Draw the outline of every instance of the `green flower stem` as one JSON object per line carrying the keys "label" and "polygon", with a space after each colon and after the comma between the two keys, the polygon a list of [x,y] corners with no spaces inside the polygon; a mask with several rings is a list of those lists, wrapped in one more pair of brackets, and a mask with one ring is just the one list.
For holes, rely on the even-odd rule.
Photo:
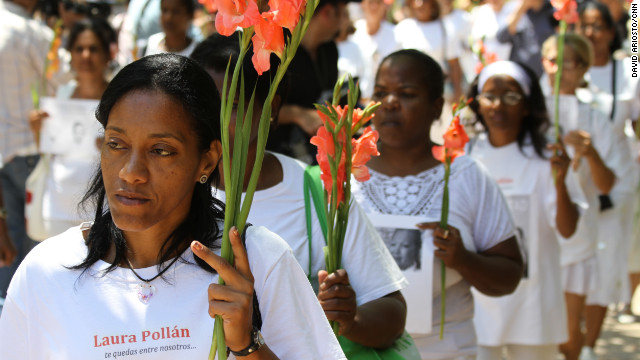
{"label": "green flower stem", "polygon": [[[445,172],[444,183],[443,198],[441,214],[440,227],[446,231],[448,227],[449,199],[449,192],[448,185],[449,181],[451,160],[447,154],[447,150],[445,147],[445,164],[444,162]],[[439,337],[441,341],[443,339],[445,319],[446,301],[446,267],[444,261],[441,260],[440,266],[441,274],[441,311],[440,328]]]}
{"label": "green flower stem", "polygon": [[[304,16],[293,31],[290,41],[287,45],[263,106],[259,123],[256,155],[251,174],[245,193],[244,201],[242,201],[248,149],[250,141],[253,105],[255,98],[255,88],[249,101],[246,114],[238,112],[236,120],[236,128],[234,142],[233,160],[230,154],[229,126],[239,78],[240,77],[239,108],[244,109],[245,98],[244,79],[241,71],[244,57],[246,56],[254,31],[253,27],[245,29],[240,37],[240,52],[233,72],[230,85],[227,90],[230,62],[227,67],[221,97],[221,120],[223,156],[223,168],[226,198],[224,229],[222,239],[221,256],[233,265],[233,254],[229,240],[229,232],[232,226],[236,226],[239,233],[243,233],[253,199],[262,165],[269,131],[271,114],[271,105],[279,85],[298,48],[315,10],[319,0],[308,0],[306,6]],[[227,360],[227,349],[224,335],[223,320],[220,316],[216,316],[209,359],[213,360],[217,354],[219,360]],[[224,279],[219,276],[219,284],[224,284]]]}

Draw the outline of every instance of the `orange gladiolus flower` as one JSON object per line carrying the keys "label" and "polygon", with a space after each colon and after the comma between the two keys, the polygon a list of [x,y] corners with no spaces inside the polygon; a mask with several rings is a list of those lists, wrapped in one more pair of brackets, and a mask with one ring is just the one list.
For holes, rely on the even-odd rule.
{"label": "orange gladiolus flower", "polygon": [[279,25],[293,31],[299,20],[302,12],[306,3],[306,0],[269,0],[269,6],[270,10],[269,12],[273,14],[273,21]]}
{"label": "orange gladiolus flower", "polygon": [[218,9],[215,20],[215,25],[217,32],[223,35],[229,36],[236,31],[237,27],[247,28],[256,24],[261,18],[256,1],[254,0],[216,0],[215,4]]}
{"label": "orange gladiolus flower", "polygon": [[370,176],[368,169],[365,165],[371,158],[371,156],[379,156],[380,154],[377,149],[377,143],[379,136],[378,132],[374,130],[370,126],[365,129],[363,134],[358,140],[352,139],[352,146],[353,150],[352,159],[352,173],[357,181],[363,182],[369,180]]}
{"label": "orange gladiolus flower", "polygon": [[[316,158],[321,170],[321,177],[326,191],[331,195],[333,183],[329,161],[329,156],[339,161],[338,167],[337,186],[338,189],[337,198],[338,203],[342,202],[344,198],[344,183],[349,180],[346,175],[345,165],[346,159],[346,135],[343,128],[337,135],[337,141],[342,144],[340,158],[336,159],[336,146],[333,136],[329,130],[324,126],[318,129],[316,136],[311,137],[310,142],[318,147],[318,152]],[[361,137],[357,139],[351,139],[352,154],[351,157],[351,172],[358,181],[367,181],[370,177],[368,169],[365,165],[371,157],[380,155],[377,149],[378,133],[370,127],[366,127]],[[353,113],[353,125],[371,118],[371,115],[363,119],[363,111],[357,108]],[[333,106],[338,115],[338,121],[348,112],[348,106]],[[322,121],[329,124],[332,129],[335,129],[336,124],[322,112],[318,111]]]}
{"label": "orange gladiolus flower", "polygon": [[[316,158],[321,170],[321,179],[323,182],[325,189],[331,198],[333,184],[333,180],[329,163],[329,156],[335,157],[335,145],[332,134],[323,126],[319,128],[317,134],[311,138],[310,142],[318,147],[318,151]],[[340,185],[344,183],[346,177],[345,174],[344,163],[345,157],[343,152],[340,159],[340,165],[338,168],[337,185],[338,190],[337,199],[339,204],[343,199],[343,187]]]}
{"label": "orange gladiolus flower", "polygon": [[567,23],[573,23],[577,22],[578,18],[577,8],[577,4],[575,0],[551,0],[551,4],[556,10],[554,13],[554,19],[561,21],[563,20]]}
{"label": "orange gladiolus flower", "polygon": [[255,26],[255,33],[252,39],[254,50],[253,48],[254,53],[252,59],[253,64],[258,74],[260,75],[264,72],[269,70],[270,66],[270,57],[271,53],[275,53],[278,57],[282,57],[285,45],[284,40],[283,28],[277,24],[272,20],[273,14],[269,13],[265,13]]}
{"label": "orange gladiolus flower", "polygon": [[216,13],[217,9],[217,8],[215,0],[198,0],[198,3],[202,4],[210,15]]}
{"label": "orange gladiolus flower", "polygon": [[[464,146],[469,140],[468,136],[465,131],[463,126],[460,123],[458,115],[452,121],[443,137],[444,137],[444,146],[436,146],[432,147],[432,153],[434,158],[442,162],[447,162],[447,160],[452,162],[459,156],[464,155]],[[444,153],[446,148],[446,154]]]}

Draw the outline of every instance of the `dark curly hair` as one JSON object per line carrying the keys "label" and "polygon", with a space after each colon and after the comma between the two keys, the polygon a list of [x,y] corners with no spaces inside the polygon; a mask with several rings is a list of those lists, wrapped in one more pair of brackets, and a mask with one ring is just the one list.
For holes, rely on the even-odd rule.
{"label": "dark curly hair", "polygon": [[[198,135],[197,144],[199,150],[204,153],[208,150],[212,141],[221,139],[219,123],[220,105],[220,98],[214,82],[204,69],[191,59],[173,54],[166,53],[144,57],[126,66],[115,76],[106,89],[96,110],[96,118],[106,128],[111,110],[121,99],[134,92],[141,91],[154,91],[161,92],[180,102],[190,118],[194,133]],[[190,210],[185,220],[165,239],[158,256],[159,270],[164,262],[174,257],[195,238],[210,248],[218,248],[221,234],[219,224],[224,220],[224,204],[213,196],[211,186],[219,181],[219,172],[217,168],[204,184],[196,183],[192,197]],[[101,169],[99,167],[82,201],[83,206],[96,209],[94,222],[86,241],[88,253],[83,262],[70,268],[86,270],[97,261],[105,257],[111,246],[115,246],[115,257],[113,262],[104,272],[110,272],[126,260],[127,246],[122,232],[114,223],[106,202],[106,192]],[[215,272],[212,268],[202,260],[195,256],[196,263],[206,271]]]}
{"label": "dark curly hair", "polygon": [[[525,140],[529,135],[536,154],[541,158],[546,158],[544,153],[547,143],[546,134],[550,125],[550,121],[546,106],[545,98],[540,87],[536,74],[528,67],[519,62],[515,62],[524,70],[529,78],[531,84],[529,96],[525,96],[523,100],[528,107],[529,114],[523,118],[522,127],[518,133],[517,138],[518,145],[521,152],[524,145]],[[476,117],[476,121],[480,123],[487,132],[489,131],[482,116],[479,111],[479,105],[477,97],[480,92],[478,89],[478,84],[479,76],[477,76],[469,86],[467,96],[473,100],[469,105]]]}

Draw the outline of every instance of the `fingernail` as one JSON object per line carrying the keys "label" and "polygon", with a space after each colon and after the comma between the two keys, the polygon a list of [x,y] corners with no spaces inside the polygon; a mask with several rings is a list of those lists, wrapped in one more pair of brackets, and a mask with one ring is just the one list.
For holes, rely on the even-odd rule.
{"label": "fingernail", "polygon": [[193,248],[199,251],[201,251],[203,248],[202,244],[197,241],[193,241],[191,245],[192,245]]}
{"label": "fingernail", "polygon": [[240,236],[237,228],[235,226],[232,228],[233,234],[237,237],[239,237]]}

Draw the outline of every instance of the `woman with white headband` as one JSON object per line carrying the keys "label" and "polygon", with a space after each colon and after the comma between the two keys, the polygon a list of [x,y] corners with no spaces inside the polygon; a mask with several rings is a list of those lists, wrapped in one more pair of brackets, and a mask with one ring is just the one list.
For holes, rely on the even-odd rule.
{"label": "woman with white headband", "polygon": [[530,360],[556,360],[558,345],[567,340],[566,312],[559,273],[561,272],[558,237],[569,238],[575,231],[580,215],[573,199],[582,198],[579,185],[568,173],[570,160],[562,144],[547,145],[546,135],[550,122],[543,95],[534,72],[516,62],[500,61],[486,66],[472,84],[469,96],[475,100],[469,105],[485,130],[469,146],[469,155],[484,165],[500,187],[512,212],[518,230],[521,249],[525,261],[523,277],[513,294],[497,298],[474,291],[475,309],[474,320],[478,337],[478,360],[501,360],[506,348],[507,359]]}
{"label": "woman with white headband", "polygon": [[[609,194],[618,181],[616,177],[620,172],[624,151],[619,146],[623,143],[618,143],[607,115],[577,95],[584,76],[593,62],[593,50],[587,39],[575,33],[565,34],[563,67],[559,90],[560,110],[559,122],[565,141],[573,155],[573,171],[577,174],[590,208],[583,214],[575,235],[562,244],[561,261],[563,268],[563,283],[568,312],[569,332],[569,341],[560,347],[568,360],[578,359],[581,349],[585,345],[581,359],[596,359],[593,346],[606,312],[606,306],[599,319],[585,305],[594,293],[606,298],[617,296],[624,284],[626,277],[623,255],[614,256],[606,270],[599,268],[604,264],[599,257],[621,246],[623,242],[613,231],[605,243],[598,244],[598,232],[603,224],[601,212],[607,210],[607,200],[602,195]],[[550,37],[543,45],[543,67],[549,78],[554,79],[557,69],[556,61],[558,45],[556,37]],[[581,319],[585,312],[586,337],[582,334]],[[546,98],[548,105],[552,103],[554,97],[550,96]],[[614,280],[615,274],[619,275],[618,280]]]}

